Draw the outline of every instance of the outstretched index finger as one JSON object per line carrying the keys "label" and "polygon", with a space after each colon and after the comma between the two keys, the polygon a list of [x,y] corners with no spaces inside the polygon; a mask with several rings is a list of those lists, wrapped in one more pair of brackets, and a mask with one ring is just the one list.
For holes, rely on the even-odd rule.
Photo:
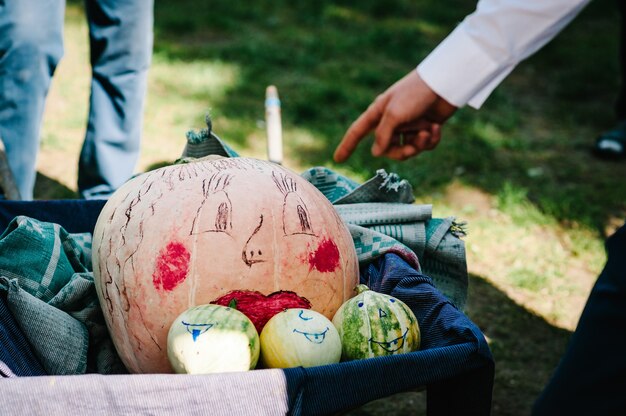
{"label": "outstretched index finger", "polygon": [[334,160],[337,162],[343,162],[349,158],[363,138],[369,133],[376,128],[382,116],[382,110],[384,107],[382,98],[379,96],[368,108],[368,109],[357,118],[348,129],[335,151],[334,156]]}

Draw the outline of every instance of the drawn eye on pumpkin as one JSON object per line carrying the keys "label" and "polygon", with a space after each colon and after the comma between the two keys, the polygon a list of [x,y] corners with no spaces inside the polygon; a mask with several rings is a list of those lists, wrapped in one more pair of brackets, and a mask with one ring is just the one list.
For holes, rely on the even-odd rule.
{"label": "drawn eye on pumpkin", "polygon": [[191,235],[209,232],[219,232],[231,235],[232,227],[232,204],[226,188],[230,185],[233,175],[228,174],[216,173],[202,182],[202,193],[204,197],[193,221]]}
{"label": "drawn eye on pumpkin", "polygon": [[307,321],[313,319],[313,317],[304,316],[304,311],[300,311],[298,315],[299,318],[305,321]]}
{"label": "drawn eye on pumpkin", "polygon": [[284,197],[283,206],[283,231],[285,236],[300,234],[316,236],[312,226],[310,213],[306,205],[297,192],[297,184],[295,180],[287,175],[280,173],[272,172],[272,178],[277,187]]}

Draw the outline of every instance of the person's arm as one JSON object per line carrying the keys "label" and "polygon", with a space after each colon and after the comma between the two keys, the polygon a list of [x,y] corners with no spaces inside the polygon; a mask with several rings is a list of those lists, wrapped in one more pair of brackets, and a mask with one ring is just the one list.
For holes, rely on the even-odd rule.
{"label": "person's arm", "polygon": [[375,142],[372,148],[373,156],[386,156],[393,159],[403,160],[435,147],[441,138],[441,124],[454,113],[457,108],[467,104],[478,109],[493,90],[513,69],[521,61],[534,53],[560,32],[582,9],[590,0],[480,0],[475,11],[466,17],[460,25],[412,71],[380,95],[350,127],[335,151],[334,159],[338,162],[345,161],[368,133],[375,131]]}

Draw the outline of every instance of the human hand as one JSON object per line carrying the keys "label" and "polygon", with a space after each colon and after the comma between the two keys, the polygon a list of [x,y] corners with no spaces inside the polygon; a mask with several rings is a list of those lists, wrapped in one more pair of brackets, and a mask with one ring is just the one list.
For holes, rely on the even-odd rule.
{"label": "human hand", "polygon": [[374,156],[383,156],[397,160],[404,160],[417,155],[425,150],[432,150],[437,146],[441,138],[441,126],[449,117],[453,115],[457,108],[436,94],[422,79],[415,69],[378,96],[368,108],[348,129],[334,153],[334,161],[341,162],[347,160],[354,151],[361,140],[369,133],[374,130],[375,134],[375,141],[371,151]]}

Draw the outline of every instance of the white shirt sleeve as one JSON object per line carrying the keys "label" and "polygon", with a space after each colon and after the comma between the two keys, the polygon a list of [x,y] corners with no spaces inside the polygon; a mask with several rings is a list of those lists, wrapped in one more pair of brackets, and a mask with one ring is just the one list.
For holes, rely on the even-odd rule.
{"label": "white shirt sleeve", "polygon": [[521,61],[531,55],[551,40],[585,7],[590,0],[480,0],[475,11],[469,15],[418,65],[417,70],[424,81],[439,95],[455,106],[461,107],[467,104],[478,109],[491,93]]}

